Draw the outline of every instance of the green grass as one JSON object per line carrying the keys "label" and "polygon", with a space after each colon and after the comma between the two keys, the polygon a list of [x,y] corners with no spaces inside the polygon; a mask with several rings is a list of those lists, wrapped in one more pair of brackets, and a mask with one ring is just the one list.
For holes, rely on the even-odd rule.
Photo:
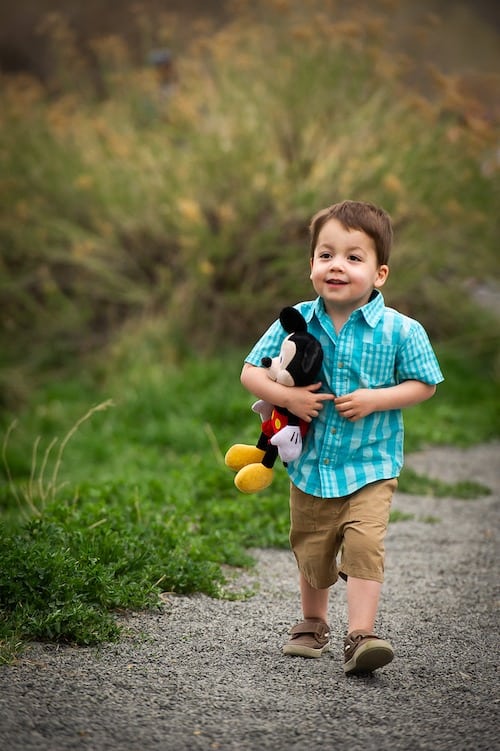
{"label": "green grass", "polygon": [[471,481],[461,481],[454,483],[447,483],[435,478],[430,478],[426,476],[420,475],[410,468],[404,468],[401,474],[400,480],[398,488],[399,492],[416,495],[432,496],[440,498],[451,497],[466,500],[476,499],[481,496],[487,495],[491,492],[489,488],[479,483]]}
{"label": "green grass", "polygon": [[[118,350],[105,368],[98,369],[96,379],[77,377],[42,388],[18,417],[17,427],[11,430],[3,452],[12,480],[5,475],[0,495],[2,513],[0,544],[0,636],[6,661],[30,638],[87,644],[118,638],[120,632],[114,611],[157,607],[161,591],[204,592],[212,596],[236,596],[226,587],[225,568],[250,566],[249,547],[288,547],[288,486],[286,472],[278,463],[272,487],[256,496],[241,495],[233,486],[233,475],[223,464],[223,453],[232,442],[256,442],[259,425],[250,408],[251,399],[241,387],[238,378],[243,352],[235,351],[210,359],[191,358],[174,364],[159,364],[156,339],[152,345],[144,336],[140,360],[123,369],[116,366],[123,354]],[[498,422],[494,421],[495,386],[469,365],[467,385],[471,395],[465,404],[454,382],[463,375],[450,354],[443,353],[442,361],[449,378],[432,401],[406,412],[407,438],[412,449],[433,443],[466,445],[499,437]],[[420,476],[406,468],[401,475],[400,492],[471,498],[480,496],[487,489],[475,484],[451,484]],[[90,409],[110,399],[114,402],[105,409]],[[476,417],[473,431],[470,422],[471,413]],[[11,423],[4,415],[5,429]],[[401,520],[395,511],[392,520]]]}
{"label": "green grass", "polygon": [[476,356],[472,347],[467,346],[466,351],[447,345],[442,345],[437,347],[440,364],[445,378],[444,382],[438,386],[436,395],[429,401],[405,411],[405,445],[407,451],[413,451],[424,445],[445,445],[468,446],[491,440],[500,434],[500,402],[498,398],[499,373],[492,367],[493,358],[484,360]]}

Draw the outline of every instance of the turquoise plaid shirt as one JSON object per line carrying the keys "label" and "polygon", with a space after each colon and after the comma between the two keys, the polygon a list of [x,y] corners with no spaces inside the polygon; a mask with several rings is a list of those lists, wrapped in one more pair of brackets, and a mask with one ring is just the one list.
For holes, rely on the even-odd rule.
{"label": "turquoise plaid shirt", "polygon": [[[324,362],[317,380],[322,382],[321,390],[341,396],[360,388],[384,388],[412,379],[435,385],[444,379],[426,332],[418,322],[386,306],[381,292],[375,291],[369,303],[353,312],[338,335],[320,297],[296,305],[308,323],[308,330],[321,342],[324,353]],[[340,416],[328,400],[312,423],[304,440],[302,453],[298,459],[288,464],[287,470],[292,482],[304,492],[320,497],[329,498],[347,495],[372,482],[399,476],[403,463],[403,448],[404,430],[401,410],[375,412],[355,422],[351,422]],[[252,349],[245,361],[260,367],[262,356],[276,357],[286,333],[277,319]]]}

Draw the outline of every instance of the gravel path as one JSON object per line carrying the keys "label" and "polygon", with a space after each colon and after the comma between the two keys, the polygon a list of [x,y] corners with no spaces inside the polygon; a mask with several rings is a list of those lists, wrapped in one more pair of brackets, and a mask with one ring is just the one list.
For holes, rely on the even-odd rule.
{"label": "gravel path", "polygon": [[35,643],[15,665],[0,668],[0,747],[6,751],[107,751],[189,751],[217,749],[224,751],[277,751],[311,749],[348,751],[371,750],[487,751],[500,749],[500,696],[498,674],[498,541],[500,486],[500,447],[498,443],[465,450],[434,449],[409,456],[407,463],[421,472],[446,480],[473,479],[489,486],[493,493],[472,501],[396,495],[393,508],[415,515],[412,520],[393,523],[388,534],[386,580],[377,628],[395,647],[396,657],[392,664],[370,676],[345,678],[342,668],[342,641],[346,624],[345,589],[341,582],[333,589],[331,601],[332,651],[318,660],[284,657],[280,649],[289,627],[301,615],[295,564],[289,551],[258,550],[256,569],[239,577],[238,586],[253,587],[258,593],[246,601],[218,601],[202,596],[168,596],[163,612],[131,615],[127,620],[131,634],[119,643],[99,648],[63,648]]}

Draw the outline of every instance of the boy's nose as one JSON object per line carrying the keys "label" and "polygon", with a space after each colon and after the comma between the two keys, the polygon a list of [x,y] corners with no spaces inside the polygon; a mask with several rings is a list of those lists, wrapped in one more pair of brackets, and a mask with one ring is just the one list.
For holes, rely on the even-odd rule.
{"label": "boy's nose", "polygon": [[344,268],[344,259],[338,256],[332,257],[331,261],[330,266],[332,270],[339,270]]}

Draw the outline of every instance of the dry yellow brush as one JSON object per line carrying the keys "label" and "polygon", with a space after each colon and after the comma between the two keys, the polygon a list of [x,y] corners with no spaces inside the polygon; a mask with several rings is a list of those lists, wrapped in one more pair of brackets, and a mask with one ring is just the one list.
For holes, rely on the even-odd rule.
{"label": "dry yellow brush", "polygon": [[[462,286],[469,277],[480,279],[491,273],[496,245],[491,219],[498,190],[498,121],[456,77],[428,70],[425,96],[408,85],[415,76],[415,63],[394,47],[394,21],[398,3],[284,2],[235,2],[230,20],[218,29],[200,25],[187,34],[178,19],[137,17],[145,49],[139,55],[116,36],[91,42],[92,62],[80,51],[68,26],[53,14],[43,28],[53,41],[54,73],[46,87],[28,78],[3,77],[0,89],[0,268],[4,284],[5,312],[0,342],[12,364],[25,354],[28,331],[33,354],[45,348],[44,360],[60,363],[107,340],[109,333],[133,315],[161,313],[181,327],[180,338],[240,342],[250,340],[277,308],[303,296],[305,227],[316,208],[343,197],[369,198],[386,206],[394,218],[398,234],[397,273],[389,290],[392,301],[425,320],[434,334],[455,334],[463,324]],[[151,66],[138,63],[152,46],[165,43],[175,51],[176,84],[165,91]],[[476,249],[472,266],[468,249],[472,240]],[[426,22],[431,29],[440,21],[434,17]]]}

